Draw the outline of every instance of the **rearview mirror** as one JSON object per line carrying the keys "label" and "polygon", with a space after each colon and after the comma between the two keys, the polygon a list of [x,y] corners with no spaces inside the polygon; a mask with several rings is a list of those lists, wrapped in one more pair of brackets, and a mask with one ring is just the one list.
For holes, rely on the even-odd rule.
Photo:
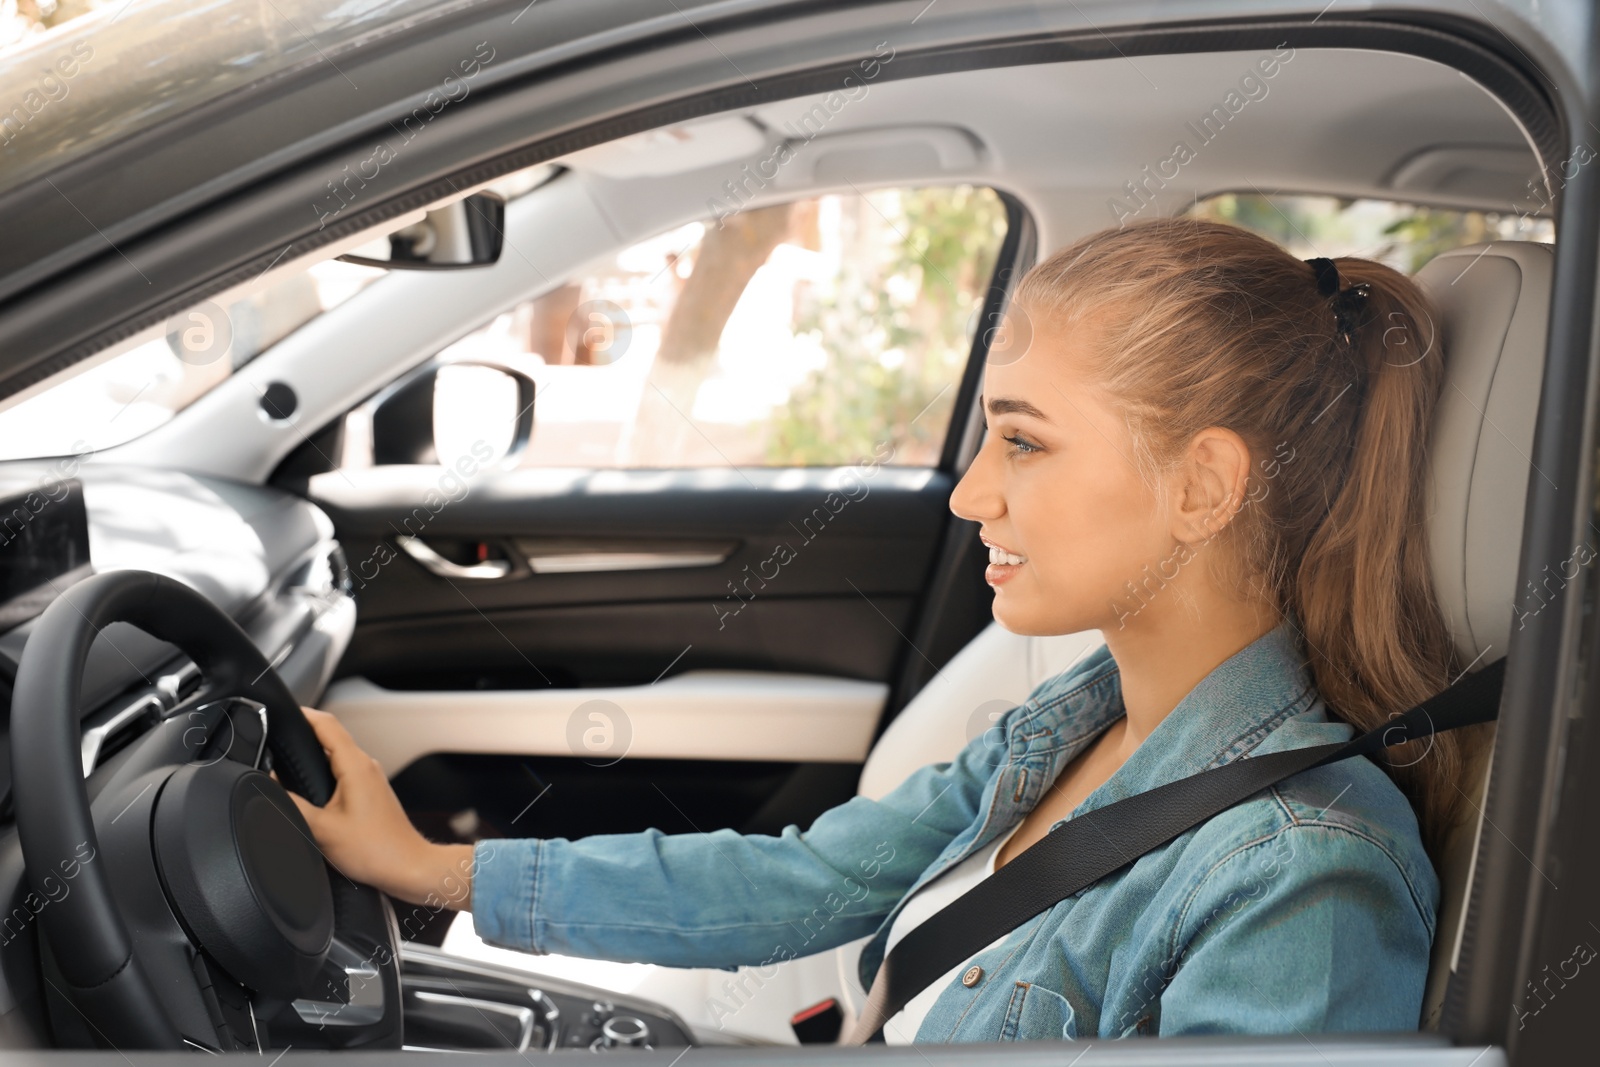
{"label": "rearview mirror", "polygon": [[337,258],[346,262],[389,269],[434,270],[462,269],[492,265],[500,258],[504,241],[505,200],[496,192],[479,192],[427,213],[425,218]]}

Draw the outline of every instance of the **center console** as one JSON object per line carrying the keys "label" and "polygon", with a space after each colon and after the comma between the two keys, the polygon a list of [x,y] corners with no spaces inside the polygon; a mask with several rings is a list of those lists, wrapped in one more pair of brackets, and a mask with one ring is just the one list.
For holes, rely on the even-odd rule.
{"label": "center console", "polygon": [[506,1050],[522,1053],[576,1048],[602,1052],[620,1049],[688,1047],[691,1043],[688,1027],[670,1011],[656,1004],[573,983],[450,955],[428,946],[405,941],[401,953],[405,1048],[413,1050]]}

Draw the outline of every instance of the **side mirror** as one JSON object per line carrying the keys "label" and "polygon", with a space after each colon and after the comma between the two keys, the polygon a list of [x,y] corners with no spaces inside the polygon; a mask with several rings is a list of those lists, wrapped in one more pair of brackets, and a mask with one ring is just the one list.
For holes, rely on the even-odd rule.
{"label": "side mirror", "polygon": [[424,219],[337,258],[346,262],[389,269],[434,270],[461,269],[492,265],[501,257],[504,241],[505,199],[496,192],[479,192],[427,213]]}
{"label": "side mirror", "polygon": [[469,456],[475,469],[521,454],[531,437],[536,383],[524,372],[503,365],[480,361],[460,360],[427,364],[392,384],[374,399],[371,432],[374,465],[399,464],[454,465],[459,458]]}

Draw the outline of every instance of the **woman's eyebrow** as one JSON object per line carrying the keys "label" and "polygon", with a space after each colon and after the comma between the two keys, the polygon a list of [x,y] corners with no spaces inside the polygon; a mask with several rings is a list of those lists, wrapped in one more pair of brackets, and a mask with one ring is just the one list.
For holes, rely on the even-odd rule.
{"label": "woman's eyebrow", "polygon": [[1010,413],[1023,415],[1035,418],[1048,423],[1050,420],[1037,408],[1027,401],[1019,398],[1001,397],[986,400],[986,409],[990,415],[997,415]]}

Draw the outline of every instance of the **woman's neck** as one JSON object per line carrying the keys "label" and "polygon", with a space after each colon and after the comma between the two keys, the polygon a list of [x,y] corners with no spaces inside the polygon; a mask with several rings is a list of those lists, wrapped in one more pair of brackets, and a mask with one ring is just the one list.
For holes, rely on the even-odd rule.
{"label": "woman's neck", "polygon": [[1172,605],[1176,610],[1141,618],[1136,626],[1101,631],[1111,653],[1118,665],[1127,722],[1119,747],[1130,754],[1198,683],[1222,663],[1274,628],[1281,617],[1265,605],[1222,600],[1197,611],[1194,604]]}

